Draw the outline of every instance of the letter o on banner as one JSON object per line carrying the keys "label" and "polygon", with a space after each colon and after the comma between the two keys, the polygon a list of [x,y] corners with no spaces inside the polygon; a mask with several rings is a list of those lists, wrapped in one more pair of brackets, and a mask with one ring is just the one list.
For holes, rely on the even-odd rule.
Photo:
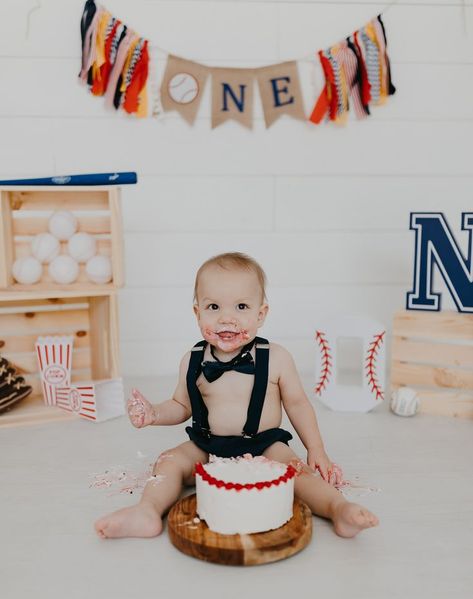
{"label": "letter o on banner", "polygon": [[385,327],[378,322],[367,317],[349,316],[340,316],[321,321],[316,328],[315,339],[317,347],[316,358],[316,383],[314,388],[315,394],[326,406],[336,411],[368,412],[379,404],[384,398],[385,380],[385,348],[386,334]]}

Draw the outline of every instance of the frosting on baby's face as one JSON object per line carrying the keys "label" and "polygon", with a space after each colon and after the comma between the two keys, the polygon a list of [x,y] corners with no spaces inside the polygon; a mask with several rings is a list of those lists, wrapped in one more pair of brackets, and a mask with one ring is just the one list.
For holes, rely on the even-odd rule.
{"label": "frosting on baby's face", "polygon": [[197,301],[194,305],[194,309],[202,335],[213,346],[225,353],[232,353],[236,352],[255,337],[258,329],[264,322],[269,306],[264,302],[262,290],[256,274],[252,271],[237,269],[228,270],[212,264],[202,272],[199,277],[197,292]]}

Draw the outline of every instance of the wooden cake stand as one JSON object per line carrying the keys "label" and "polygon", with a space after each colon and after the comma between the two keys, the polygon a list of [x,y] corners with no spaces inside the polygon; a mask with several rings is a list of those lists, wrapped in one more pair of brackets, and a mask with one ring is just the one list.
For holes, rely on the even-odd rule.
{"label": "wooden cake stand", "polygon": [[183,498],[175,504],[169,513],[168,520],[169,536],[174,546],[187,555],[206,561],[229,565],[255,565],[267,563],[287,558],[303,549],[310,541],[312,534],[312,517],[311,512],[307,505],[297,499],[294,502],[292,519],[283,526],[275,530],[261,533],[249,534],[221,535],[210,530],[204,521],[199,520],[196,513],[196,495],[192,494]]}

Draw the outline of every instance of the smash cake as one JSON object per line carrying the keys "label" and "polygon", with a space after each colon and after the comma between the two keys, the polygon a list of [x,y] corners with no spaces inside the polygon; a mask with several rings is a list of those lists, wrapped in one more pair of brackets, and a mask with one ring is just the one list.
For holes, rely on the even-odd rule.
{"label": "smash cake", "polygon": [[249,454],[236,458],[219,458],[212,455],[208,464],[197,463],[195,468],[196,476],[197,513],[200,519],[205,520],[209,529],[220,534],[249,534],[273,530],[282,526],[293,517],[294,486],[294,478],[297,472],[293,466],[273,461],[261,456],[254,457]]}

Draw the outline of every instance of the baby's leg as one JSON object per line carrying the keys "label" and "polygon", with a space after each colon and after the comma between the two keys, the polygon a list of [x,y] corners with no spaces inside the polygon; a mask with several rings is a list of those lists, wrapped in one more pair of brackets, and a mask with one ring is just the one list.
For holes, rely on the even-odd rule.
{"label": "baby's leg", "polygon": [[162,516],[177,500],[181,492],[183,483],[188,483],[192,477],[195,463],[199,461],[206,463],[208,459],[208,455],[197,447],[193,442],[188,441],[171,450],[164,452],[157,461],[153,470],[153,480],[147,482],[140,501],[137,505],[125,508],[104,516],[95,523],[95,528],[99,536],[103,538],[130,537],[151,537],[159,535],[162,530]]}
{"label": "baby's leg", "polygon": [[[332,520],[334,525],[335,532],[341,537],[353,537],[363,529],[378,525],[378,518],[362,506],[347,501],[339,491],[323,480],[320,476],[316,476],[307,465],[304,465],[302,471],[295,480],[295,494],[308,505],[314,514]],[[285,463],[295,461],[300,462],[298,456],[285,444],[280,441],[271,446],[264,452],[264,456],[273,460]]]}

